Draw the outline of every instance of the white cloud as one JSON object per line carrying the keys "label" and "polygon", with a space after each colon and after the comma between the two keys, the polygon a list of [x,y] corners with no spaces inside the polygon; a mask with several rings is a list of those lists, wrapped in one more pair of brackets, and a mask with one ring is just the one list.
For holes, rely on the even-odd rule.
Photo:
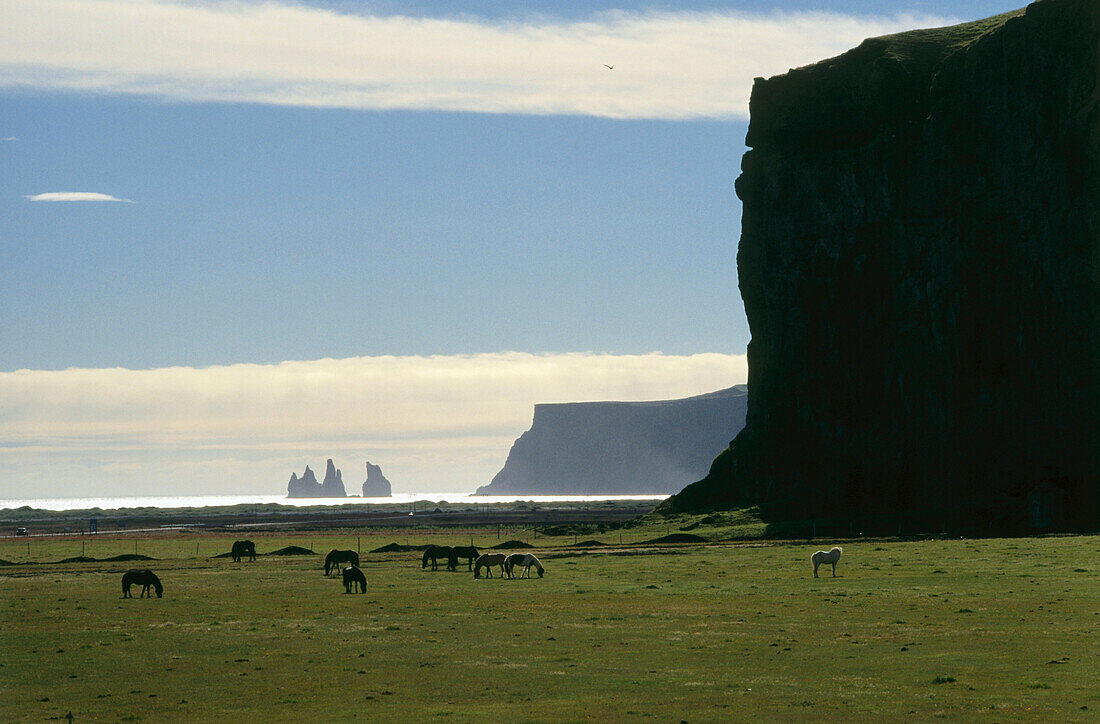
{"label": "white cloud", "polygon": [[611,12],[580,21],[499,22],[480,19],[441,19],[342,13],[285,2],[123,0],[0,0],[0,86],[124,94],[148,94],[169,99],[371,109],[417,109],[534,114],[576,114],[626,118],[747,117],[748,94],[754,77],[772,75],[843,52],[865,38],[950,21],[929,16],[855,16],[818,12],[752,14],[740,12]]}
{"label": "white cloud", "polygon": [[132,200],[128,199],[119,198],[106,194],[94,192],[50,192],[33,195],[27,195],[24,197],[31,201],[40,202],[111,202],[134,203]]}
{"label": "white cloud", "polygon": [[102,494],[281,493],[292,469],[300,473],[307,462],[315,469],[331,456],[343,470],[349,490],[362,482],[364,460],[381,464],[398,491],[469,491],[488,482],[502,466],[513,440],[530,426],[534,404],[546,402],[671,399],[718,390],[748,379],[744,355],[700,354],[690,356],[502,353],[443,357],[369,357],[286,362],[276,365],[243,364],[205,368],[22,370],[0,375],[0,498],[30,497],[23,485],[59,497]]}
{"label": "white cloud", "polygon": [[0,141],[5,142],[14,142],[18,140],[17,138],[13,136],[8,136],[10,137],[6,137],[0,138]]}

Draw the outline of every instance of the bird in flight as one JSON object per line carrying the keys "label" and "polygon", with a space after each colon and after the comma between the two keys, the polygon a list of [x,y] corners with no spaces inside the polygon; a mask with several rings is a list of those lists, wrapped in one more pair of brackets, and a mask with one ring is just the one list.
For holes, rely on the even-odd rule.
{"label": "bird in flight", "polygon": [[611,70],[615,69],[613,65],[603,64],[604,66],[610,70]]}

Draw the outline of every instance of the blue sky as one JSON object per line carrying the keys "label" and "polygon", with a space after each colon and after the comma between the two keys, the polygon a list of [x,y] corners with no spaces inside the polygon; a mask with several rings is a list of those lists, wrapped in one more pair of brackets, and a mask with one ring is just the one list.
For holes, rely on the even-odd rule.
{"label": "blue sky", "polygon": [[[54,494],[158,492],[184,474],[204,493],[236,469],[244,492],[279,492],[292,471],[344,452],[349,470],[369,457],[392,475],[385,456],[420,489],[471,489],[491,478],[536,402],[687,395],[741,382],[748,329],[737,291],[735,261],[741,208],[733,192],[744,141],[750,80],[839,53],[870,35],[1005,12],[1017,3],[887,2],[757,2],[504,4],[495,2],[170,2],[159,0],[0,0],[0,304],[0,447],[0,479],[19,481],[44,464],[67,470]],[[340,364],[321,400],[349,397],[367,406],[387,388],[403,389],[429,416],[440,391],[414,387],[398,371],[431,359],[457,385],[494,395],[470,381],[476,367],[525,378],[524,392],[498,401],[507,419],[394,429],[372,414],[278,438],[264,437],[238,415],[251,401],[215,391],[235,364],[261,380],[285,361],[360,360],[360,369]],[[94,400],[75,380],[116,368],[136,373],[183,367],[198,372],[213,404],[188,413],[175,409],[179,383],[147,382],[162,402],[143,401],[164,415],[130,419],[113,407],[131,384],[114,381]],[[456,457],[433,461],[424,450],[461,444],[484,439],[476,464]],[[546,360],[558,361],[570,376],[550,382]],[[194,431],[222,427],[237,432],[212,441]],[[662,378],[639,372],[659,351]],[[301,399],[269,415],[292,421]],[[379,358],[411,361],[377,373]],[[576,368],[577,354],[600,362]],[[14,483],[0,497],[20,497]]]}

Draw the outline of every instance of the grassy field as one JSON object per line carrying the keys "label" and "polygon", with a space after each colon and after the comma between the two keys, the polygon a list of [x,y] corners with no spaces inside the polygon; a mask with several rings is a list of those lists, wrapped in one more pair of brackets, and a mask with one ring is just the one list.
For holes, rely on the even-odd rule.
{"label": "grassy field", "polygon": [[[1002,540],[846,541],[838,577],[811,578],[809,554],[832,543],[718,543],[677,546],[618,546],[620,531],[589,536],[610,545],[574,548],[572,534],[549,538],[525,532],[547,567],[546,578],[526,580],[474,579],[469,572],[421,571],[417,552],[362,555],[369,593],[346,596],[339,581],[322,576],[321,557],[262,557],[250,564],[209,557],[228,550],[231,537],[102,538],[85,542],[84,555],[100,558],[137,552],[160,559],[149,563],[165,584],[164,599],[121,599],[120,577],[130,563],[44,563],[81,554],[79,539],[0,540],[0,558],[23,564],[0,567],[0,721],[58,720],[71,711],[75,721],[197,721],[242,716],[241,720],[522,721],[931,721],[1095,721],[1100,711],[1096,654],[1100,611],[1096,536]],[[349,533],[255,537],[261,554],[286,545],[371,549],[387,543],[468,543],[470,533],[430,536],[417,532]],[[623,532],[636,542],[668,531],[652,526]],[[481,547],[497,543],[496,531],[471,533]]]}

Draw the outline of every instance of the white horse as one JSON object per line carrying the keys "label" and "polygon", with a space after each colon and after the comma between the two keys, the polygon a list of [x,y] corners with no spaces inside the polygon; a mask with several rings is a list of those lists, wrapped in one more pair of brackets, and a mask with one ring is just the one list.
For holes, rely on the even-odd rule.
{"label": "white horse", "polygon": [[544,575],[544,567],[535,555],[529,553],[523,554],[518,553],[509,555],[505,562],[505,569],[508,576],[512,577],[514,567],[518,565],[523,566],[523,572],[520,577],[530,577],[530,570],[532,566],[535,567],[540,578]]}
{"label": "white horse", "polygon": [[813,574],[815,578],[818,577],[818,567],[822,564],[831,564],[833,576],[835,577],[836,564],[840,560],[842,552],[842,547],[835,547],[828,551],[818,551],[812,555],[811,560],[813,564]]}

